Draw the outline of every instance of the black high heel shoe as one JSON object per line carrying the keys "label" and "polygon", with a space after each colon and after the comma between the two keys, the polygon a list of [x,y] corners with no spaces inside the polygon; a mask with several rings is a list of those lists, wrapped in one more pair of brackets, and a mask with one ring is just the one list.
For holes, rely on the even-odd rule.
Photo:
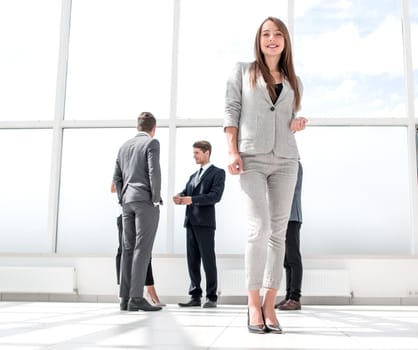
{"label": "black high heel shoe", "polygon": [[283,331],[279,323],[274,325],[270,324],[267,324],[265,320],[264,312],[263,308],[261,308],[263,320],[265,325],[265,332],[277,334],[281,334]]}
{"label": "black high heel shoe", "polygon": [[265,325],[264,324],[256,325],[251,325],[250,322],[249,308],[247,311],[247,327],[249,332],[251,333],[260,334],[264,334],[266,331]]}

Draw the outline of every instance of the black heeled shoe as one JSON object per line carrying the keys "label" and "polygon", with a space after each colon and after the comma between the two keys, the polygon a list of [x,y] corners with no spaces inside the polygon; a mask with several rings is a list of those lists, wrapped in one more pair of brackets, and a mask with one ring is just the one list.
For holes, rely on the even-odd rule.
{"label": "black heeled shoe", "polygon": [[281,334],[283,331],[280,325],[281,324],[277,324],[271,325],[273,324],[267,324],[265,320],[264,312],[263,308],[261,308],[263,320],[265,325],[265,332],[276,334]]}
{"label": "black heeled shoe", "polygon": [[251,325],[250,323],[250,319],[249,310],[248,308],[247,315],[247,327],[249,332],[251,333],[260,334],[264,334],[266,331],[265,325],[264,324],[256,325]]}

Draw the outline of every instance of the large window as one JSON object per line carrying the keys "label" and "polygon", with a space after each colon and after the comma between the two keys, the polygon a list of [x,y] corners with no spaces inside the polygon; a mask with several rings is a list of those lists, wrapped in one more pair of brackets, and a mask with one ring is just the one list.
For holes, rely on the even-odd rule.
{"label": "large window", "polygon": [[[411,226],[410,222],[406,128],[400,127],[312,127],[297,135],[304,172],[302,199],[304,221],[302,227],[302,243],[303,253],[307,256],[330,255],[366,255],[371,254],[394,255],[407,255],[411,253],[410,248]],[[247,233],[247,221],[243,206],[237,177],[227,174],[224,196],[216,208],[217,217],[216,248],[218,253],[242,254],[245,249]],[[213,147],[212,161],[215,165],[225,168],[228,160],[225,145],[224,135],[221,128],[183,128],[178,130],[178,139],[176,163],[176,193],[183,189],[190,175],[198,169],[192,156],[192,143],[199,139],[209,140]],[[175,211],[175,253],[185,253],[184,206],[176,206]]]}
{"label": "large window", "polygon": [[410,0],[409,3],[410,14],[411,24],[411,38],[412,50],[413,72],[414,81],[415,111],[415,117],[418,121],[418,110],[417,112],[418,106],[418,1]]}
{"label": "large window", "polygon": [[[266,17],[275,16],[283,20],[291,30],[296,72],[304,84],[301,114],[309,119],[308,129],[297,134],[304,174],[302,199],[304,219],[301,242],[304,256],[410,255],[418,238],[415,166],[411,166],[416,156],[412,118],[418,123],[418,1],[410,0],[357,0],[228,1],[164,0],[146,1],[130,0],[1,0],[0,5],[0,156],[2,161],[0,207],[0,253],[17,253],[114,256],[118,245],[116,219],[120,212],[116,197],[110,190],[117,151],[124,141],[136,134],[135,120],[141,111],[151,111],[158,120],[157,137],[161,144],[162,188],[163,204],[154,250],[158,254],[185,254],[184,207],[172,204],[172,196],[183,189],[190,175],[197,170],[192,151],[193,141],[205,139],[213,144],[212,163],[226,169],[228,158],[222,125],[226,82],[235,62],[254,60],[253,46],[257,28]],[[217,207],[216,250],[218,254],[244,254],[246,244],[247,224],[237,177],[227,174],[225,192]],[[404,75],[411,58],[414,93],[410,91]],[[411,42],[403,42],[402,19],[411,29]],[[411,95],[415,101],[415,116],[406,114]]]}
{"label": "large window", "polygon": [[370,255],[374,254],[389,255],[407,255],[411,253],[410,240],[412,230],[410,216],[410,194],[408,180],[407,129],[403,127],[312,127],[299,134],[298,139],[302,163],[304,167],[304,176],[302,194],[303,221],[301,235],[301,244],[304,255]]}
{"label": "large window", "polygon": [[375,2],[351,0],[345,1],[323,0],[319,1],[295,1],[295,53],[297,73],[301,76],[305,89],[305,93],[302,103],[304,115],[310,118],[380,118],[384,117],[393,118],[406,117],[406,108],[404,74],[402,36],[402,27],[400,17],[401,2],[397,0],[382,0],[377,7]]}
{"label": "large window", "polygon": [[170,104],[173,13],[172,3],[162,0],[148,1],[126,0],[72,0],[69,64],[67,90],[66,119],[79,120],[133,119],[142,111],[151,111],[159,118],[168,118]]}
{"label": "large window", "polygon": [[0,157],[2,164],[2,169],[0,173],[1,192],[0,199],[0,211],[1,215],[0,226],[0,253],[49,253],[52,246],[52,236],[48,235],[48,202],[50,191],[51,151],[52,141],[52,130],[0,130]]}
{"label": "large window", "polygon": [[[82,129],[66,130],[64,134],[62,169],[59,215],[58,238],[58,253],[113,254],[117,246],[117,233],[116,218],[120,213],[116,195],[110,192],[111,184],[118,150],[123,143],[136,135],[136,129]],[[167,129],[158,129],[156,136],[160,141],[161,147],[162,181],[162,196],[167,193],[166,181],[167,177]],[[154,248],[154,252],[163,254],[166,250],[166,206],[162,206],[160,223]]]}
{"label": "large window", "polygon": [[417,170],[417,183],[418,181],[418,124],[416,127],[416,154]]}
{"label": "large window", "polygon": [[261,0],[256,2],[237,0],[215,0],[206,2],[191,0],[182,0],[181,5],[179,47],[179,61],[177,117],[182,118],[224,118],[224,98],[227,78],[231,72],[234,65],[237,61],[254,61],[253,49],[255,36],[258,27],[267,16],[277,16],[287,23],[287,1]]}
{"label": "large window", "polygon": [[0,121],[25,120],[53,120],[54,114],[58,60],[58,54],[61,12],[61,2],[54,0],[18,0],[14,1],[0,1],[0,94],[1,98],[0,109]]}

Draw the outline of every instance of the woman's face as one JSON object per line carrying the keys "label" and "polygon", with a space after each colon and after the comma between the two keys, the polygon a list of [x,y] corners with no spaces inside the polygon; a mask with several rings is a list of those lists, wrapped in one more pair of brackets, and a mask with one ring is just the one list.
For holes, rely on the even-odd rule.
{"label": "woman's face", "polygon": [[280,56],[283,51],[285,47],[285,42],[284,35],[278,28],[274,22],[268,20],[263,24],[261,32],[260,41],[260,46],[262,53],[266,56]]}

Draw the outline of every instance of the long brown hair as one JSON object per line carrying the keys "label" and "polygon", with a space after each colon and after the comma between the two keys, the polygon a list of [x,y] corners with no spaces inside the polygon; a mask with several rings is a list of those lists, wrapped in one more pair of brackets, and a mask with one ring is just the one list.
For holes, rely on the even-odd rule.
{"label": "long brown hair", "polygon": [[253,87],[256,85],[257,79],[261,74],[266,82],[269,94],[273,101],[276,100],[277,96],[275,91],[274,80],[273,76],[270,74],[270,70],[265,62],[264,55],[261,50],[260,41],[262,29],[265,22],[272,21],[277,26],[279,31],[283,33],[285,42],[284,49],[280,57],[277,68],[281,73],[289,82],[294,91],[295,98],[294,101],[294,110],[296,111],[300,109],[301,96],[294,68],[292,54],[291,42],[289,32],[285,24],[280,19],[273,17],[267,17],[261,24],[257,31],[255,41],[254,48],[256,60],[251,64],[250,71],[250,83]]}

